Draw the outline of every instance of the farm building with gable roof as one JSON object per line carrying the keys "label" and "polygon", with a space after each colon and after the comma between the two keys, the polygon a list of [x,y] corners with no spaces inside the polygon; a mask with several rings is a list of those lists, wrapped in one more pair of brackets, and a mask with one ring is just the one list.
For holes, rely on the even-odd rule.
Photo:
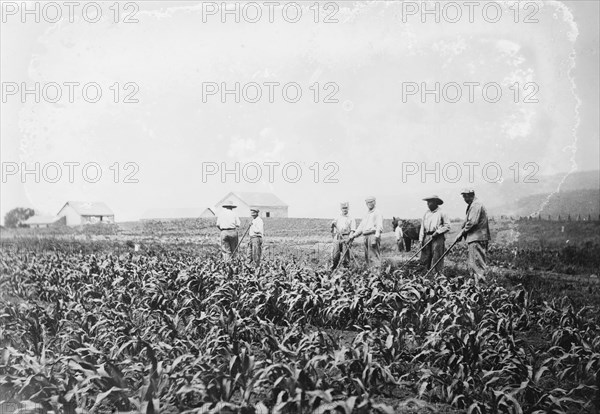
{"label": "farm building with gable roof", "polygon": [[216,216],[215,211],[211,208],[207,208],[201,213],[200,217],[203,218],[211,218]]}
{"label": "farm building with gable roof", "polygon": [[288,217],[288,205],[285,203],[272,193],[252,192],[230,192],[215,205],[216,209],[219,211],[225,202],[232,201],[237,206],[236,213],[239,217],[250,216],[250,208],[258,208],[260,211],[259,215],[262,217]]}
{"label": "farm building with gable roof", "polygon": [[60,209],[57,216],[62,217],[66,217],[66,224],[70,226],[88,224],[101,223],[114,223],[114,214],[108,206],[102,202],[91,202],[69,201]]}
{"label": "farm building with gable roof", "polygon": [[66,225],[66,217],[53,216],[35,215],[27,219],[22,224],[26,225],[31,228],[42,228],[53,227],[57,226]]}

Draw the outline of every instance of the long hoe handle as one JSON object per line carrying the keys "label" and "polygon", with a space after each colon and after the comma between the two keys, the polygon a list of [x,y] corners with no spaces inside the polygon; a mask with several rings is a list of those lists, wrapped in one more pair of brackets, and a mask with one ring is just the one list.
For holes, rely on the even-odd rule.
{"label": "long hoe handle", "polygon": [[401,265],[398,270],[400,270],[409,262],[414,258],[426,247],[432,242],[433,238],[432,238],[425,244],[412,256]]}
{"label": "long hoe handle", "polygon": [[232,254],[232,258],[235,255],[239,248],[242,243],[242,242],[249,230],[252,224],[251,222],[250,224],[246,230],[242,237],[239,241],[236,247],[236,248]]}
{"label": "long hoe handle", "polygon": [[425,277],[426,277],[434,270],[437,265],[450,251],[459,241],[460,240],[455,240],[454,242],[443,254],[436,262],[428,271],[424,276]]}
{"label": "long hoe handle", "polygon": [[339,260],[332,272],[332,274],[336,271],[341,263],[344,259],[347,251],[348,251],[349,247],[349,243],[345,242],[347,243],[344,243],[344,248]]}

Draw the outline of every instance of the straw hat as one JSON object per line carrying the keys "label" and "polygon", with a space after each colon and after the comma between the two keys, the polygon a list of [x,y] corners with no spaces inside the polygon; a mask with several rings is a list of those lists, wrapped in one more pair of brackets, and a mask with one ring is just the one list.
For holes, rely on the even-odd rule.
{"label": "straw hat", "polygon": [[232,208],[237,208],[237,207],[232,200],[229,200],[223,204],[222,207],[227,208],[234,209]]}
{"label": "straw hat", "polygon": [[426,201],[436,201],[438,205],[442,205],[444,203],[443,200],[436,195],[432,195],[432,196],[424,198],[423,200]]}

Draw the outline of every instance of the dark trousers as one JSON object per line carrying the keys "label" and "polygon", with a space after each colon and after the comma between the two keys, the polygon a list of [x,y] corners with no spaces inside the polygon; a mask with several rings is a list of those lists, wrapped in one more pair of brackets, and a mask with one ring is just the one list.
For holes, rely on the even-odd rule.
{"label": "dark trousers", "polygon": [[[346,238],[334,239],[333,243],[332,260],[332,270],[336,268],[341,259],[342,260],[342,264],[345,268],[349,265],[350,257],[350,246],[346,247],[346,243],[348,240],[347,236]],[[345,251],[344,257],[341,258],[341,254]]]}
{"label": "dark trousers", "polygon": [[[421,255],[421,263],[425,265],[429,271],[434,263],[435,264],[443,255],[445,250],[445,238],[442,234],[438,236],[434,237],[432,241],[422,250]],[[444,260],[443,259],[436,265],[435,272],[441,273],[443,269],[443,264]],[[425,244],[430,241],[432,236],[425,236],[423,243]]]}
{"label": "dark trousers", "polygon": [[365,235],[364,238],[365,260],[368,266],[379,266],[381,263],[380,239],[376,239],[374,233],[369,235]]}
{"label": "dark trousers", "polygon": [[399,238],[401,239],[398,239],[396,243],[397,243],[397,247],[399,252],[405,251],[404,242],[403,238]]}
{"label": "dark trousers", "polygon": [[222,230],[220,235],[221,241],[221,249],[222,255],[224,260],[229,260],[232,256],[237,247],[238,241],[238,237],[237,230]]}
{"label": "dark trousers", "polygon": [[260,264],[262,253],[262,241],[263,243],[262,237],[251,237],[250,240],[250,247],[251,251],[250,258],[251,262],[253,262],[255,266],[259,266]]}
{"label": "dark trousers", "polygon": [[485,275],[487,268],[487,260],[488,241],[474,241],[469,243],[468,244],[468,261],[469,273],[473,276],[477,277],[477,279],[481,279],[485,277]]}
{"label": "dark trousers", "polygon": [[407,252],[411,251],[412,239],[408,237],[403,237],[405,249],[406,253]]}

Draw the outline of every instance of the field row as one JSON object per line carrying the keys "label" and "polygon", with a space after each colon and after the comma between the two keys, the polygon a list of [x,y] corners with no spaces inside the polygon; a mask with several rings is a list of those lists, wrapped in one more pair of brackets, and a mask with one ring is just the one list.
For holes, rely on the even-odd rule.
{"label": "field row", "polygon": [[319,407],[324,412],[389,412],[436,407],[479,413],[508,412],[593,412],[598,409],[598,379],[600,367],[600,322],[597,309],[576,307],[567,300],[539,301],[525,288],[509,289],[493,284],[478,287],[458,274],[453,278],[422,279],[412,268],[375,274],[360,269],[334,275],[322,270],[298,267],[283,260],[270,261],[258,272],[242,263],[230,264],[181,252],[119,255],[108,253],[88,254],[11,248],[1,252],[2,324],[0,343],[4,349],[0,371],[0,386],[6,399],[37,404],[56,412],[115,409],[122,411],[165,412],[311,412]]}

